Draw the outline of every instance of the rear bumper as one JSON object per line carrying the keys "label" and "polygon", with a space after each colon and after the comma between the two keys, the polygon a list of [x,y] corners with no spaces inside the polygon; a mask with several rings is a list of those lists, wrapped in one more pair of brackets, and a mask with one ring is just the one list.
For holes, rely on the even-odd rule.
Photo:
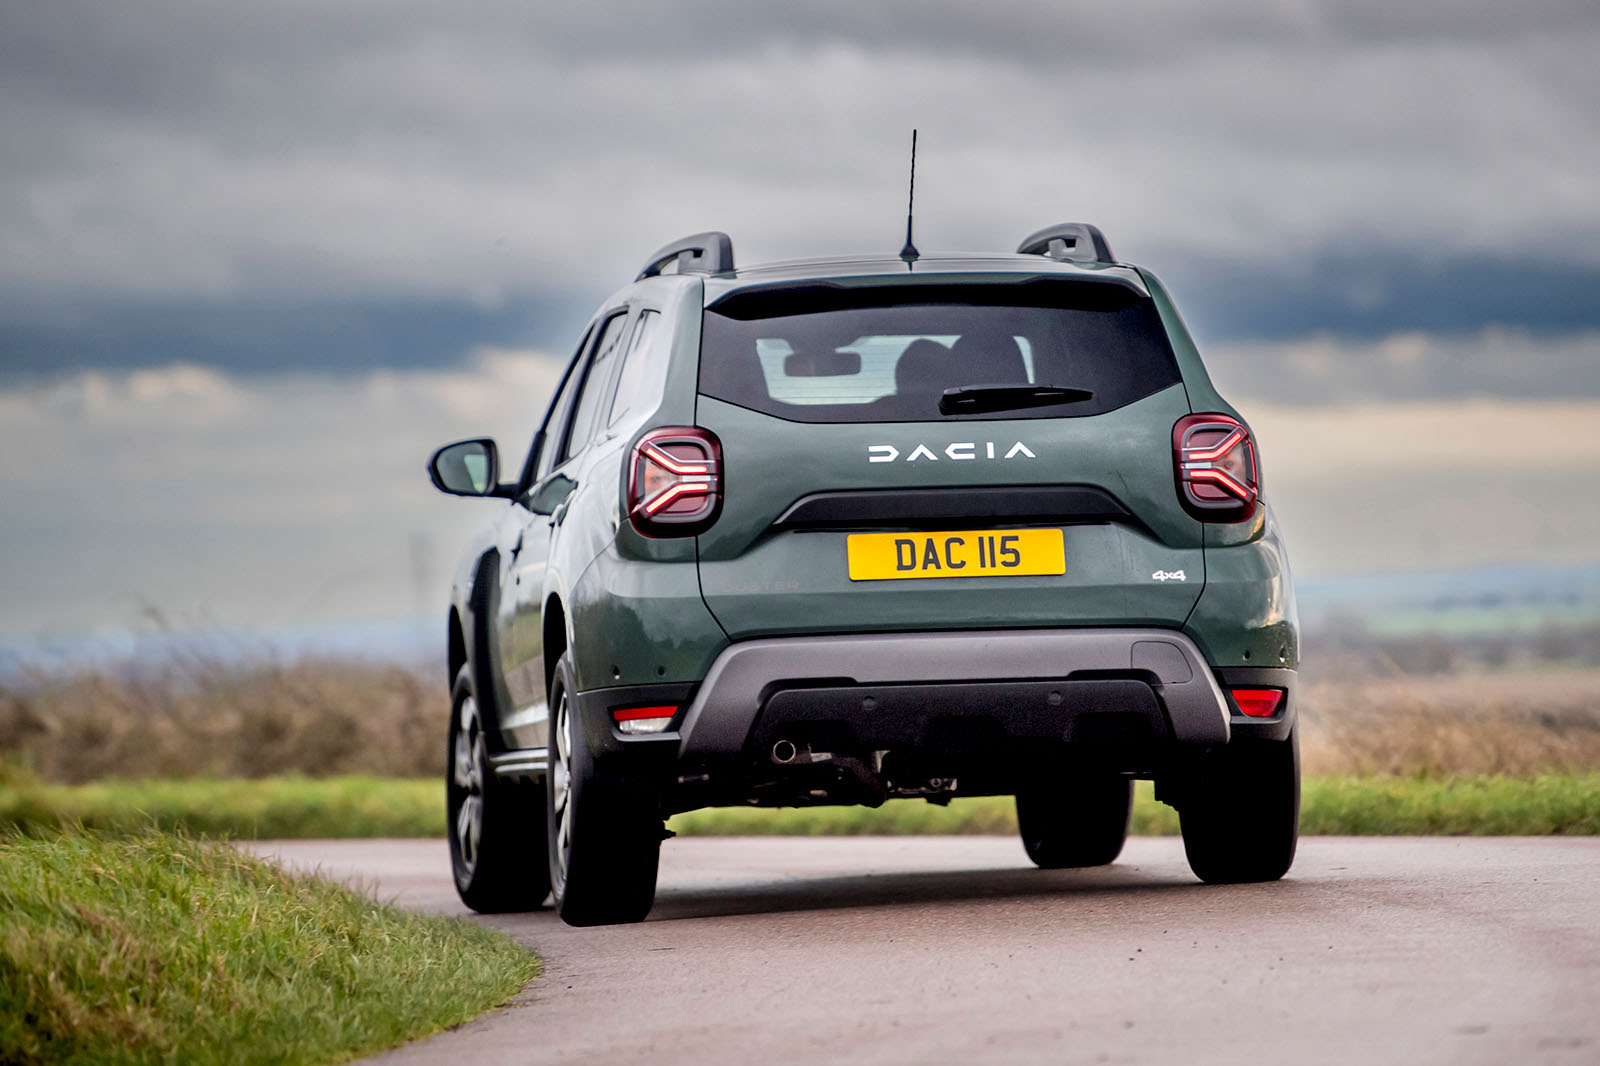
{"label": "rear bumper", "polygon": [[1095,720],[1144,717],[1163,739],[1184,747],[1227,744],[1232,728],[1231,705],[1197,647],[1184,634],[1168,629],[1058,629],[821,636],[763,639],[731,645],[717,657],[677,730],[682,760],[714,759],[742,753],[757,738],[806,721],[840,721],[871,743],[923,743],[954,724],[950,740],[960,740],[960,725],[979,721],[1009,737],[1066,740],[1094,731]]}

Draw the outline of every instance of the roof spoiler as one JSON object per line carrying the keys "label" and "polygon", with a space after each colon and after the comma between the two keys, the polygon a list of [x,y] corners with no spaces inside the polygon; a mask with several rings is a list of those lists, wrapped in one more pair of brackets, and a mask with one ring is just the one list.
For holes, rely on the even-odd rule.
{"label": "roof spoiler", "polygon": [[1017,250],[1018,254],[1043,254],[1057,260],[1090,263],[1114,264],[1116,261],[1101,230],[1094,225],[1082,223],[1064,223],[1047,227],[1032,234],[1022,241]]}
{"label": "roof spoiler", "polygon": [[676,260],[678,273],[692,273],[715,274],[732,271],[735,267],[731,238],[722,231],[707,231],[677,240],[656,251],[647,262],[635,280],[642,280],[660,275],[665,267]]}

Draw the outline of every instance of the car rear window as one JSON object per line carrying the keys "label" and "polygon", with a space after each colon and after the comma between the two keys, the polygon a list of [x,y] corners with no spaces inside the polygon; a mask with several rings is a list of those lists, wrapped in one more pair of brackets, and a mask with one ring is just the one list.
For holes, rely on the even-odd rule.
{"label": "car rear window", "polygon": [[[855,288],[818,285],[739,291],[705,309],[699,384],[701,394],[790,420],[809,422],[861,422],[1070,417],[1108,412],[1177,383],[1181,377],[1153,301],[1125,286],[1099,282],[1049,281],[1001,285],[931,285]],[[967,415],[942,415],[938,404],[945,390],[974,385],[1031,385],[1087,390],[1092,397],[1080,402]]]}

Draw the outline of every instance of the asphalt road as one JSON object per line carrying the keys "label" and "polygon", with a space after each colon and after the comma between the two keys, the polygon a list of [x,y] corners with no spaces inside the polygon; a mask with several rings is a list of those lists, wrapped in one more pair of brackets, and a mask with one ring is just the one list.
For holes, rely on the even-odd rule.
{"label": "asphalt road", "polygon": [[[658,902],[647,924],[572,930],[548,912],[483,919],[540,951],[545,972],[514,1005],[458,1029],[372,1060],[386,1064],[683,1063],[1204,1063],[1600,1063],[1600,839],[1316,838],[1305,840],[1290,878],[1270,886],[1208,887],[1193,881],[1176,839],[1133,839],[1117,865],[1096,871],[1037,872],[1009,838],[686,838],[665,844]],[[256,849],[336,877],[361,880],[407,907],[459,914],[442,841],[336,841],[267,843]]]}

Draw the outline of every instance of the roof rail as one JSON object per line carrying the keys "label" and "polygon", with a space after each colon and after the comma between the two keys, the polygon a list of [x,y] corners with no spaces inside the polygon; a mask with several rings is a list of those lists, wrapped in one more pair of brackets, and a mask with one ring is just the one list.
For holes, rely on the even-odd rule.
{"label": "roof rail", "polygon": [[678,273],[694,273],[715,274],[734,270],[734,259],[731,239],[725,232],[707,231],[677,240],[656,251],[645,264],[635,281],[661,275],[664,267],[676,260]]}
{"label": "roof rail", "polygon": [[1092,263],[1116,263],[1115,259],[1101,230],[1094,225],[1082,223],[1064,223],[1047,227],[1032,234],[1022,241],[1017,250],[1018,254],[1044,254],[1056,260]]}

